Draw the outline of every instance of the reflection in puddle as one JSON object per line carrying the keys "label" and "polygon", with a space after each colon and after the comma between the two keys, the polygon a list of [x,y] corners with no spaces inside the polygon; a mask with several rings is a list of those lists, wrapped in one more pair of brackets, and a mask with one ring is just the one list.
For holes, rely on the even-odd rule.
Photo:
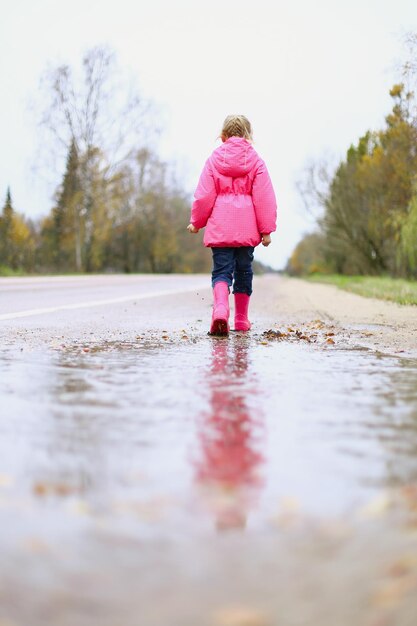
{"label": "reflection in puddle", "polygon": [[197,481],[204,490],[205,498],[216,519],[216,527],[220,530],[245,527],[249,510],[254,503],[255,494],[261,486],[260,469],[263,459],[259,449],[259,435],[257,435],[262,419],[260,404],[255,417],[249,405],[248,398],[258,394],[255,377],[248,381],[249,353],[249,342],[239,340],[232,342],[222,339],[212,339],[211,365],[202,384],[207,384],[209,391],[208,410],[204,411],[200,419],[199,437],[200,443],[196,466]]}

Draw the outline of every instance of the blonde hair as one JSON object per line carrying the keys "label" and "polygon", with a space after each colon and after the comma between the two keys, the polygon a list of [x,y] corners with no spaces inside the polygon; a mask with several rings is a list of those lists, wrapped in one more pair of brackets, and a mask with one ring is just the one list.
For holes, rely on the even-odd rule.
{"label": "blonde hair", "polygon": [[247,118],[243,115],[228,115],[224,121],[221,133],[221,138],[227,139],[234,136],[240,137],[244,138],[249,141],[253,141],[252,132],[252,128],[251,124]]}

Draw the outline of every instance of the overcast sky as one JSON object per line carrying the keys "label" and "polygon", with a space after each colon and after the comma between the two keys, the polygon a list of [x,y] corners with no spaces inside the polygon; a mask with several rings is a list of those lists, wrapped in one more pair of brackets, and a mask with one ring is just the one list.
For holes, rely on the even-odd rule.
{"label": "overcast sky", "polygon": [[391,105],[388,91],[399,75],[394,66],[402,57],[401,36],[406,31],[417,31],[417,0],[294,0],[290,1],[204,0],[71,0],[16,0],[2,3],[2,19],[0,25],[0,199],[5,196],[7,185],[11,187],[15,209],[31,216],[46,214],[51,206],[51,188],[30,173],[36,153],[35,121],[28,111],[28,102],[37,92],[40,75],[48,63],[77,65],[86,49],[98,44],[109,44],[117,54],[119,62],[136,76],[144,96],[153,99],[160,107],[165,126],[158,147],[163,158],[178,159],[186,188],[193,191],[205,159],[217,145],[216,138],[226,115],[236,112],[246,114],[253,124],[256,148],[268,165],[276,191],[279,208],[278,229],[270,248],[258,250],[258,258],[277,267],[283,266],[294,245],[313,226],[304,213],[294,184],[308,161],[329,152],[338,159],[365,130],[380,128]]}

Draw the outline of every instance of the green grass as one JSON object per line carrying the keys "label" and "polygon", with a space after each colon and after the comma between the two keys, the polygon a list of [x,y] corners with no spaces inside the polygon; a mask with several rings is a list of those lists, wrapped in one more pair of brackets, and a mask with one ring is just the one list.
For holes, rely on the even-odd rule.
{"label": "green grass", "polygon": [[331,284],[348,291],[367,297],[371,297],[395,302],[399,304],[408,305],[417,305],[417,281],[385,277],[363,276],[330,275],[320,274],[314,274],[305,278],[310,281]]}
{"label": "green grass", "polygon": [[0,277],[5,277],[22,276],[26,274],[21,270],[14,270],[6,266],[2,265],[0,265]]}

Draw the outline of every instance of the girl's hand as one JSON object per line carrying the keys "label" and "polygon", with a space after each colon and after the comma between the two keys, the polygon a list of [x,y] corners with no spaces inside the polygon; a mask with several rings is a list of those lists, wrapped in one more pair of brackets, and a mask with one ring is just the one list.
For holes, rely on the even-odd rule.
{"label": "girl's hand", "polygon": [[261,234],[262,240],[262,245],[266,247],[270,245],[271,241],[271,237],[270,234]]}
{"label": "girl's hand", "polygon": [[187,227],[188,232],[195,234],[199,232],[199,229],[195,228],[196,227],[192,224],[189,224]]}

